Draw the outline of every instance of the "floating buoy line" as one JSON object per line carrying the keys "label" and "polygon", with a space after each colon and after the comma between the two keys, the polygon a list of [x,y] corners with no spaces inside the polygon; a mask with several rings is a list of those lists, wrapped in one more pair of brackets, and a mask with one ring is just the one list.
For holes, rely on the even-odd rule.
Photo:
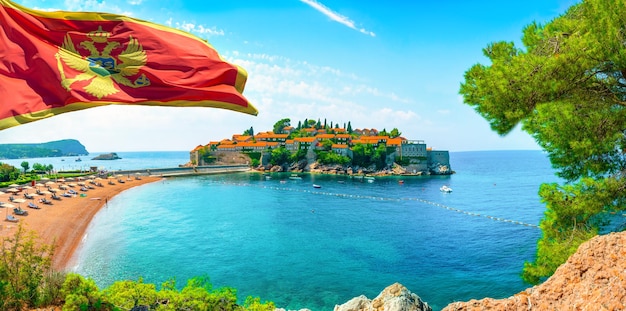
{"label": "floating buoy line", "polygon": [[337,197],[362,199],[378,201],[395,201],[399,202],[404,201],[414,201],[430,205],[447,210],[470,216],[487,218],[495,221],[535,228],[539,228],[539,226],[532,224],[509,219],[482,214],[467,211],[447,206],[439,203],[417,198],[410,197],[408,198],[397,198],[374,196],[327,192],[321,191],[313,191],[305,189],[298,189],[285,187],[265,186],[257,186],[246,183],[237,183],[213,181],[211,182],[214,183],[229,185],[253,187],[274,190],[305,193],[317,195],[332,196]]}

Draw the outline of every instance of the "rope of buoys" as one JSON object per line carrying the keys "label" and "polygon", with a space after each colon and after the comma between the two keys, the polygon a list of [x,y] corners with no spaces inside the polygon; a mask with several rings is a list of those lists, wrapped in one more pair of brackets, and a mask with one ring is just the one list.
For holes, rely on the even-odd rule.
{"label": "rope of buoys", "polygon": [[408,198],[397,198],[362,195],[357,195],[341,193],[335,193],[320,191],[313,191],[305,189],[298,189],[285,187],[267,186],[256,186],[246,183],[231,183],[214,181],[213,183],[227,184],[229,185],[254,187],[273,190],[305,193],[317,195],[333,196],[337,197],[350,198],[385,201],[414,201],[434,206],[451,211],[470,216],[486,218],[495,221],[514,224],[534,228],[539,228],[538,225],[502,218],[489,215],[481,214],[467,211],[451,207],[435,202],[430,201],[423,199],[410,197]]}

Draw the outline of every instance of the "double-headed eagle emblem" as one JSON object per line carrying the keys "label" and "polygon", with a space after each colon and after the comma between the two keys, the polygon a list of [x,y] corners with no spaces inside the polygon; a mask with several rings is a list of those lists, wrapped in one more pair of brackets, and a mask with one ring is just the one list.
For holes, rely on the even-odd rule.
{"label": "double-headed eagle emblem", "polygon": [[[131,36],[124,51],[120,53],[115,57],[110,54],[116,49],[121,49],[121,44],[117,42],[109,42],[110,33],[103,31],[101,27],[87,34],[88,39],[75,46],[69,34],[65,36],[64,41],[56,56],[58,68],[61,76],[61,85],[70,92],[72,84],[79,81],[88,81],[84,88],[85,92],[99,99],[116,93],[120,91],[116,84],[134,88],[144,87],[150,85],[150,81],[143,73],[137,77],[140,68],[147,63],[147,55],[139,41]],[[72,78],[67,77],[62,63],[75,70],[81,72]],[[85,57],[79,53],[77,48],[88,51],[90,55]],[[100,52],[97,46],[104,46]]]}

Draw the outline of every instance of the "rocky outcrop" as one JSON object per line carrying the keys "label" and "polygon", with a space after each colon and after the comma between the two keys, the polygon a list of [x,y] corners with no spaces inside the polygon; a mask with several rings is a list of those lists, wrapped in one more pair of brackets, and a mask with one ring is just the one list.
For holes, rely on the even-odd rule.
{"label": "rocky outcrop", "polygon": [[109,153],[107,154],[101,154],[91,159],[93,160],[113,160],[122,159],[115,153]]}
{"label": "rocky outcrop", "polygon": [[429,168],[429,172],[434,175],[448,175],[453,174],[453,171],[451,170],[449,165],[441,164],[442,163],[438,163],[431,165]]}
{"label": "rocky outcrop", "polygon": [[[574,255],[569,258],[567,262],[559,267],[551,278],[543,283],[505,299],[486,298],[481,300],[471,300],[467,302],[454,302],[445,307],[442,311],[464,311],[561,310],[626,310],[626,232],[620,232],[596,237],[582,244]],[[431,308],[417,296],[401,285],[397,283],[386,288],[379,296],[372,300],[364,296],[356,297],[341,305],[335,306],[334,311],[394,311],[431,310]]]}
{"label": "rocky outcrop", "polygon": [[375,299],[371,300],[362,295],[352,299],[344,304],[335,306],[334,311],[416,311],[432,311],[432,308],[426,303],[421,300],[416,294],[412,293],[405,287],[398,283],[396,283],[384,289]]}
{"label": "rocky outcrop", "polygon": [[559,267],[551,278],[543,283],[528,289],[509,298],[496,300],[489,298],[449,304],[443,311],[488,310],[608,310],[626,310],[626,232],[621,232],[596,237],[582,244],[574,255],[569,258],[567,262]]}

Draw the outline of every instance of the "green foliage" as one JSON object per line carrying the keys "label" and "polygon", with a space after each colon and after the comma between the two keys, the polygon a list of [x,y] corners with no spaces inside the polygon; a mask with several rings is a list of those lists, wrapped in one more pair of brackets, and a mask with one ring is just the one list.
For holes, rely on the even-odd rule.
{"label": "green foliage", "polygon": [[351,159],[348,157],[340,155],[331,151],[317,151],[317,161],[321,164],[326,165],[337,164],[342,165],[346,165],[350,163]]}
{"label": "green foliage", "polygon": [[374,151],[374,153],[371,159],[371,162],[374,163],[377,169],[381,169],[387,166],[386,164],[387,150],[386,146],[384,144],[380,144]]}
{"label": "green foliage", "polygon": [[331,140],[327,139],[321,141],[321,145],[324,151],[330,151],[332,148],[333,142]]}
{"label": "green foliage", "polygon": [[10,182],[18,179],[20,174],[19,170],[13,166],[5,163],[0,163],[0,182]]}
{"label": "green foliage", "polygon": [[128,310],[138,306],[154,306],[158,303],[156,285],[144,283],[141,277],[137,282],[128,280],[124,281],[118,281],[114,283],[109,287],[104,290],[104,294],[108,302],[117,307]]}
{"label": "green foliage", "polygon": [[490,61],[490,65],[476,64],[465,73],[465,80],[460,89],[465,103],[471,106],[490,123],[492,129],[500,134],[507,134],[520,123],[523,130],[531,134],[547,153],[558,175],[565,180],[565,186],[543,185],[540,193],[547,210],[540,226],[544,234],[538,244],[537,256],[533,263],[526,263],[523,278],[533,284],[547,277],[584,241],[600,231],[602,224],[602,214],[609,210],[621,210],[626,193],[623,173],[626,166],[626,50],[626,34],[623,30],[626,20],[626,0],[607,1],[601,0],[588,0],[572,6],[567,12],[544,25],[532,23],[523,30],[523,49],[518,49],[512,42],[496,42],[488,45],[483,51]]}
{"label": "green foliage", "polygon": [[353,165],[364,167],[368,167],[372,165],[375,165],[377,169],[381,169],[387,166],[386,162],[387,152],[387,148],[384,144],[380,144],[378,147],[374,148],[374,146],[370,144],[356,144],[352,149],[353,153],[352,162]]}
{"label": "green foliage", "polygon": [[249,156],[250,160],[250,166],[253,167],[257,167],[260,165],[261,153],[262,152],[258,152],[254,151],[256,152],[247,152],[246,154]]}
{"label": "green foliage", "polygon": [[101,310],[112,310],[113,306],[109,303],[105,303],[105,296],[98,288],[92,279],[86,279],[77,274],[71,273],[67,275],[61,289],[61,293],[65,299],[65,303],[63,306],[63,311]]}
{"label": "green foliage", "polygon": [[352,164],[356,166],[365,167],[369,167],[372,163],[372,157],[374,153],[373,145],[369,144],[360,144],[360,143],[353,146],[352,151],[353,151]]}
{"label": "green foliage", "polygon": [[44,306],[57,300],[56,291],[50,288],[56,285],[55,278],[51,268],[51,257],[55,248],[51,246],[37,244],[35,234],[31,232],[26,232],[21,225],[13,236],[3,238],[0,250],[0,310],[20,310],[26,307],[30,308]]}
{"label": "green foliage", "polygon": [[577,250],[579,245],[597,234],[609,224],[603,215],[610,212],[624,209],[625,197],[621,194],[626,186],[623,180],[611,178],[594,179],[590,178],[583,178],[580,182],[561,186],[557,184],[542,184],[539,193],[543,201],[547,206],[545,216],[540,225],[543,234],[538,243],[537,256],[534,262],[525,264],[523,275],[524,280],[530,283],[535,284],[543,280],[550,275]]}
{"label": "green foliage", "polygon": [[211,152],[208,147],[204,147],[199,150],[198,151],[198,156],[202,165],[208,165],[215,162],[217,159]]}
{"label": "green foliage", "polygon": [[243,135],[247,135],[254,136],[254,130],[252,126],[251,127],[243,132]]}
{"label": "green foliage", "polygon": [[22,161],[21,164],[20,164],[24,171],[25,172],[27,172],[29,170],[30,166],[29,167],[29,162],[25,161]]}
{"label": "green foliage", "polygon": [[273,149],[271,153],[270,164],[275,165],[281,165],[289,163],[290,155],[291,157],[291,152],[284,147],[285,146],[281,146],[278,148]]}
{"label": "green foliage", "polygon": [[268,302],[262,303],[260,298],[258,297],[254,297],[248,296],[245,301],[244,306],[245,310],[252,311],[274,311],[276,308],[273,302]]}
{"label": "green foliage", "polygon": [[393,128],[389,135],[391,138],[395,138],[400,136],[402,134],[397,128]]}
{"label": "green foliage", "polygon": [[276,122],[273,127],[273,132],[277,134],[281,134],[284,133],[284,128],[288,126],[290,126],[290,121],[292,121],[288,118],[284,118]]}
{"label": "green foliage", "polygon": [[63,305],[63,311],[99,311],[128,310],[137,306],[144,306],[152,310],[194,310],[255,311],[274,310],[275,306],[272,302],[261,303],[260,299],[248,297],[243,307],[237,304],[236,290],[228,287],[214,289],[206,276],[190,279],[182,290],[178,291],[174,280],[163,283],[161,290],[157,291],[155,284],[144,283],[142,279],[136,281],[118,281],[102,291],[98,289],[94,281],[73,273],[65,275],[51,270],[51,260],[54,248],[48,245],[37,243],[35,232],[26,232],[20,225],[13,236],[2,238],[0,246],[0,311],[20,310]]}
{"label": "green foliage", "polygon": [[289,161],[292,163],[293,163],[306,159],[307,150],[303,149],[300,149],[290,155]]}
{"label": "green foliage", "polygon": [[52,171],[53,169],[53,165],[51,164],[46,165],[38,163],[34,163],[32,169],[37,172],[39,173],[43,173]]}

